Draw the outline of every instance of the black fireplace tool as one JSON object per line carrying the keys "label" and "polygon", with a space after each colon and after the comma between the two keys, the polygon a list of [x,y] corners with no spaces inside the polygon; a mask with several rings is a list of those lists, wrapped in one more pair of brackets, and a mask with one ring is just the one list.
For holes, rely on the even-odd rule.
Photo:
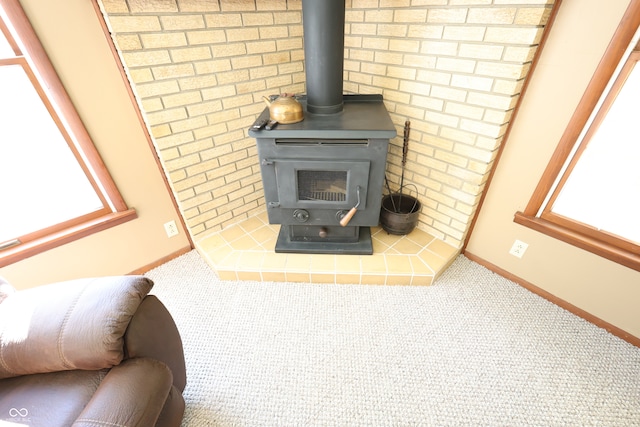
{"label": "black fireplace tool", "polygon": [[[387,189],[389,196],[390,196],[393,194],[390,187],[388,179],[385,172],[385,181]],[[393,211],[397,213],[398,212],[396,206],[395,207],[395,202],[392,197],[391,200],[391,202],[393,207]]]}
{"label": "black fireplace tool", "polygon": [[399,193],[399,201],[398,205],[401,206],[402,204],[402,197],[404,185],[404,177],[406,165],[407,156],[409,139],[410,131],[410,121],[406,120],[404,126],[403,140],[402,157],[402,165],[400,186]]}
{"label": "black fireplace tool", "polygon": [[[398,193],[398,205],[397,207],[393,198],[390,199],[393,207],[393,212],[400,213],[400,206],[402,205],[402,201],[404,184],[404,176],[406,165],[410,132],[410,121],[406,120],[404,126],[403,140],[402,155],[402,159],[401,163],[402,165],[400,185]],[[390,197],[393,193],[391,190],[387,176],[385,175],[385,183]]]}
{"label": "black fireplace tool", "polygon": [[[400,213],[399,208],[402,203],[403,192],[404,184],[404,176],[406,165],[407,156],[410,131],[410,121],[405,121],[403,137],[402,158],[401,165],[402,163],[401,177],[399,190],[397,194],[398,196],[398,207],[396,207],[395,201],[391,197],[391,202],[393,206],[393,211],[396,213]],[[385,175],[385,181],[386,185],[389,195],[394,194],[391,190],[387,176]]]}

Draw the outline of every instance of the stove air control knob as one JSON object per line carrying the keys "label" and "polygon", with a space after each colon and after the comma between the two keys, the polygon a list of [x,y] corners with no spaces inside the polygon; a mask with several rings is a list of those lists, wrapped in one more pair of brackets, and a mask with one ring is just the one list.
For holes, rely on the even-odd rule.
{"label": "stove air control knob", "polygon": [[319,237],[324,238],[326,238],[328,236],[328,232],[327,228],[323,227],[322,227],[319,232]]}
{"label": "stove air control knob", "polygon": [[296,209],[293,213],[294,219],[301,223],[307,222],[308,221],[310,216],[308,211],[303,209]]}

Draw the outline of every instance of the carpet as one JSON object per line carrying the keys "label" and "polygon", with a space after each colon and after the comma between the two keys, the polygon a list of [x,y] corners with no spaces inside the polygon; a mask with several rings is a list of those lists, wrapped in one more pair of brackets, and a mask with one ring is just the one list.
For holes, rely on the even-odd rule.
{"label": "carpet", "polygon": [[184,394],[187,406],[182,426],[640,426],[640,349],[575,316],[460,255],[431,287],[348,285],[221,281],[194,250],[146,273],[156,284],[153,291],[172,312],[182,336],[186,357],[188,384]]}

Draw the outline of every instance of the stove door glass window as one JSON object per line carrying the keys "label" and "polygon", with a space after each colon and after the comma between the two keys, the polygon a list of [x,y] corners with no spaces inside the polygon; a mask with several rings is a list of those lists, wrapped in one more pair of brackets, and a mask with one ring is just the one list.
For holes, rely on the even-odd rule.
{"label": "stove door glass window", "polygon": [[358,201],[358,188],[360,188],[361,203],[359,208],[363,210],[366,205],[366,198],[370,164],[369,160],[314,160],[274,159],[275,174],[278,200],[272,200],[283,208],[294,208],[351,209]]}
{"label": "stove door glass window", "polygon": [[340,202],[345,202],[347,198],[347,171],[328,171],[306,170],[297,170],[297,188],[299,201],[317,201]]}

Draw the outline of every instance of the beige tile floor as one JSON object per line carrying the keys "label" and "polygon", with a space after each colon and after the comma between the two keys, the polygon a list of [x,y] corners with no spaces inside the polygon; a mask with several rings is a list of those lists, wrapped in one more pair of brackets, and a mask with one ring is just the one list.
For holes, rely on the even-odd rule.
{"label": "beige tile floor", "polygon": [[222,280],[244,280],[355,284],[402,285],[429,285],[451,263],[458,253],[457,249],[421,230],[415,228],[410,234],[403,236],[390,235],[379,227],[373,227],[371,231],[374,251],[374,255],[293,254],[275,253],[274,249],[280,225],[269,225],[266,211],[224,230],[198,240],[195,246]]}

